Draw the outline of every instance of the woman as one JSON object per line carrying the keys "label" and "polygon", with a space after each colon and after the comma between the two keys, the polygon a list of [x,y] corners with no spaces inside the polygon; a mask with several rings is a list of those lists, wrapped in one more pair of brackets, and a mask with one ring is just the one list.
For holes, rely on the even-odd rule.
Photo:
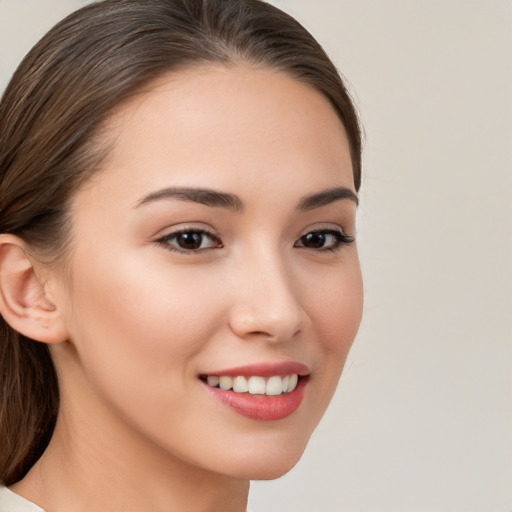
{"label": "woman", "polygon": [[331,398],[360,321],[363,291],[353,230],[360,178],[360,133],[353,105],[332,63],[311,36],[292,18],[259,0],[105,0],[78,10],[50,31],[23,61],[5,92],[0,108],[0,310],[2,314],[0,452],[0,501],[5,509],[61,511],[80,510],[214,510],[245,511],[250,479],[271,479],[286,473],[297,462]]}

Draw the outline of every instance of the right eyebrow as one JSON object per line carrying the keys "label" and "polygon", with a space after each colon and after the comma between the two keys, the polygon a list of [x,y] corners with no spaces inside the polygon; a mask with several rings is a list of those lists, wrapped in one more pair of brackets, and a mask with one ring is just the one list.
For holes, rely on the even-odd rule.
{"label": "right eyebrow", "polygon": [[242,200],[237,196],[233,194],[206,188],[186,187],[169,187],[151,193],[140,200],[135,207],[138,207],[153,202],[162,200],[175,199],[183,201],[199,203],[207,206],[224,208],[235,211],[241,211],[244,207]]}

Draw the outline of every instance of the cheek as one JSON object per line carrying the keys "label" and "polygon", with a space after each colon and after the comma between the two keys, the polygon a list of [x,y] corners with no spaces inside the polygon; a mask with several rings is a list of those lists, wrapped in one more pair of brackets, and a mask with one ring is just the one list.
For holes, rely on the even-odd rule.
{"label": "cheek", "polygon": [[159,370],[169,376],[170,370],[180,369],[180,376],[185,370],[184,363],[203,347],[220,320],[221,314],[219,304],[212,299],[208,290],[215,289],[199,272],[192,275],[181,268],[174,268],[159,261],[151,262],[142,253],[130,259],[117,258],[109,262],[108,257],[101,258],[101,265],[90,259],[86,268],[77,266],[73,277],[74,283],[71,301],[73,308],[69,324],[72,339],[80,356],[90,371],[108,372],[113,377],[117,374],[121,377],[133,376],[157,378]]}
{"label": "cheek", "polygon": [[313,323],[319,335],[323,349],[327,352],[341,355],[348,352],[358,330],[362,315],[363,297],[363,291],[361,273],[358,260],[354,259],[345,263],[338,273],[332,272],[324,277],[318,284],[316,293],[310,293],[310,309]]}
{"label": "cheek", "polygon": [[[75,265],[70,303],[72,307],[69,319],[71,339],[76,357],[66,368],[62,384],[76,395],[81,392],[82,402],[103,411],[100,417],[111,418],[111,411],[116,411],[115,417],[125,418],[131,426],[155,436],[165,443],[169,440],[167,430],[175,433],[174,412],[180,409],[182,416],[195,417],[194,400],[184,400],[195,392],[188,385],[195,380],[198,369],[196,356],[203,351],[222,320],[222,305],[211,297],[210,291],[219,288],[199,271],[189,272],[183,267],[173,267],[159,258],[155,261],[142,253],[129,258],[113,258],[109,261],[108,255],[87,260],[87,266]],[[203,424],[198,418],[197,425]]]}
{"label": "cheek", "polygon": [[317,293],[310,293],[309,311],[315,335],[314,340],[317,357],[317,369],[315,377],[319,388],[323,389],[323,393],[318,393],[315,406],[318,410],[318,416],[322,415],[330,400],[335,390],[348,354],[358,330],[361,321],[363,301],[363,291],[361,274],[358,259],[345,263],[339,273],[330,272],[330,277],[318,282]]}

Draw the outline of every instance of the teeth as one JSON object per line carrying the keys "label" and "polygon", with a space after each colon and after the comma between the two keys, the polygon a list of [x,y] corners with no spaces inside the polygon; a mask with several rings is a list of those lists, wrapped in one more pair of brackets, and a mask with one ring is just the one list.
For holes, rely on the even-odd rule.
{"label": "teeth", "polygon": [[248,391],[249,390],[247,378],[240,376],[236,377],[233,381],[233,391],[237,392],[238,393],[244,393]]}
{"label": "teeth", "polygon": [[296,387],[298,382],[298,375],[296,374],[292,375],[291,375],[289,380],[288,387],[288,392],[289,392],[293,391]]}
{"label": "teeth", "polygon": [[266,386],[265,391],[267,395],[274,396],[282,394],[283,390],[283,379],[280,377],[274,376],[269,378],[266,384]]}
{"label": "teeth", "polygon": [[232,388],[233,384],[233,380],[231,377],[227,376],[223,376],[219,377],[219,387],[223,390],[229,390]]}
{"label": "teeth", "polygon": [[259,395],[276,396],[293,391],[296,387],[298,382],[298,374],[293,374],[284,377],[278,376],[272,376],[267,379],[259,376],[252,376],[248,378],[241,376],[234,377],[226,376],[208,376],[206,380],[210,386],[219,388],[226,391],[231,390],[238,393],[247,393],[255,395]]}
{"label": "teeth", "polygon": [[265,379],[262,377],[253,376],[249,378],[248,383],[248,390],[250,394],[265,394]]}
{"label": "teeth", "polygon": [[208,376],[207,378],[207,382],[209,386],[215,387],[219,385],[219,377],[217,376]]}

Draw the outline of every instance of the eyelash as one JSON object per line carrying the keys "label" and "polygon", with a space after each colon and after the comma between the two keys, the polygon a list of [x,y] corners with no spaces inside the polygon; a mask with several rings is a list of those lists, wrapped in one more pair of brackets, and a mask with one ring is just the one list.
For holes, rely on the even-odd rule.
{"label": "eyelash", "polygon": [[[223,247],[222,243],[219,237],[209,231],[201,229],[183,229],[166,235],[156,240],[156,243],[164,246],[167,250],[189,255],[196,254],[205,250],[212,249],[219,249]],[[340,230],[332,229],[318,229],[309,232],[303,235],[295,242],[294,247],[309,249],[320,252],[335,252],[343,247],[351,244],[355,241],[355,237],[344,233]],[[183,235],[192,235],[197,237],[199,235],[200,239],[198,248],[185,248],[172,245],[171,241]],[[335,238],[330,247],[309,247],[305,245],[306,238],[314,236],[323,237],[323,243],[325,243],[325,238],[329,236]],[[212,242],[218,244],[211,247],[200,247],[204,241],[203,237],[209,238]],[[322,237],[317,241],[322,242]]]}

